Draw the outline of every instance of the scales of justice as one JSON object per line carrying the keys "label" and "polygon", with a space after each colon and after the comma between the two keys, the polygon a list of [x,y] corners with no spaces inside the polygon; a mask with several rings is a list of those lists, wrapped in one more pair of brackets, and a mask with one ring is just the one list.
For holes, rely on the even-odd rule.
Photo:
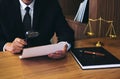
{"label": "scales of justice", "polygon": [[[89,19],[88,23],[84,31],[84,34],[90,37],[94,37],[95,36],[98,37],[98,38],[101,37],[101,34],[104,31],[105,33],[104,33],[104,37],[108,37],[113,39],[113,38],[116,38],[118,36],[116,35],[115,29],[114,30],[113,21],[110,21],[110,20],[106,20],[102,18],[101,17],[97,19]],[[98,27],[95,26],[97,30],[97,33],[95,33],[95,31],[93,31],[93,28],[91,24],[91,22],[96,22],[97,23],[98,22]],[[103,46],[103,43],[101,41],[97,41],[97,43],[96,43],[96,47],[100,47]],[[102,22],[107,23],[109,26],[104,26],[104,28],[107,28],[106,31],[102,30],[102,27],[103,27],[102,25]],[[97,35],[96,35],[97,34]]]}

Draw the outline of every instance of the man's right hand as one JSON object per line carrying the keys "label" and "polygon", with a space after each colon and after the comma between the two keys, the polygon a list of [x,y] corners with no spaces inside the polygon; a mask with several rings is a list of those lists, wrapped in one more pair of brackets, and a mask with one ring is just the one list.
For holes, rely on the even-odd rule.
{"label": "man's right hand", "polygon": [[12,42],[9,42],[5,44],[4,49],[6,51],[10,51],[12,53],[20,53],[23,49],[24,46],[28,44],[27,43],[24,39],[18,38],[14,38],[16,39]]}

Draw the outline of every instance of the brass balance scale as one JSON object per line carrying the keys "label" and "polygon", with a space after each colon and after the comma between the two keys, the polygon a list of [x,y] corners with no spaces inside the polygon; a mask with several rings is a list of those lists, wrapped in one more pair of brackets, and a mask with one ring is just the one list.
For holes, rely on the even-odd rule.
{"label": "brass balance scale", "polygon": [[[100,17],[101,18],[95,19],[89,19],[88,23],[84,31],[84,35],[85,34],[90,37],[91,37],[95,36],[95,32],[94,34],[92,27],[91,22],[95,22],[99,21],[98,32],[98,36],[96,37],[100,37],[101,35],[102,30],[101,29],[102,25],[102,21],[106,23],[110,24],[108,27],[107,31],[105,35],[107,37],[113,38],[112,39],[117,37],[113,24],[113,21],[106,20]],[[103,46],[103,43],[101,41],[97,41],[96,46],[99,47]],[[87,29],[88,29],[88,30],[87,31]]]}

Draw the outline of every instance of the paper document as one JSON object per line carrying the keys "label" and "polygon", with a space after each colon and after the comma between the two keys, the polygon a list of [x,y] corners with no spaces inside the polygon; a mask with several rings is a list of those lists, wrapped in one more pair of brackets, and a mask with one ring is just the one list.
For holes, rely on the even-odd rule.
{"label": "paper document", "polygon": [[47,45],[34,47],[28,48],[23,49],[23,52],[21,56],[19,56],[20,59],[32,57],[40,56],[47,55],[51,53],[55,53],[56,51],[63,50],[66,43],[67,42],[59,42],[61,43]]}

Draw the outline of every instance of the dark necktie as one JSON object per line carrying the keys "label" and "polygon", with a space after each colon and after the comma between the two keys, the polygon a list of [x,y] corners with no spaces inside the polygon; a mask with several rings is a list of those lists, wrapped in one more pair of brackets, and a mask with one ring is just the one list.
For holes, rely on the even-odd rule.
{"label": "dark necktie", "polygon": [[28,7],[25,8],[26,12],[23,20],[23,23],[25,27],[26,31],[31,30],[31,17],[29,13],[30,8]]}

